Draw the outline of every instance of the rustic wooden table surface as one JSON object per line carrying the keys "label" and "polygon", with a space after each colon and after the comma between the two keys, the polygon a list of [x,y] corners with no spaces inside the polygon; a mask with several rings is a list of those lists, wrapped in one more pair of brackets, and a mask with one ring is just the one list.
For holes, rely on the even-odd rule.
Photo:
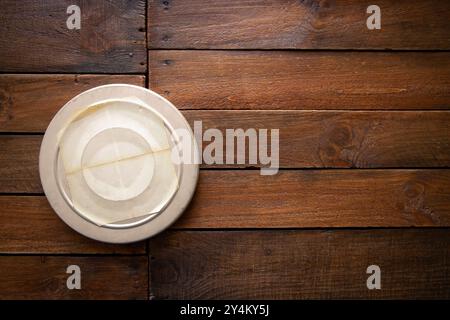
{"label": "rustic wooden table surface", "polygon": [[[0,11],[0,299],[19,298],[160,299],[173,298],[450,298],[450,61],[450,2],[434,0],[376,0],[381,10],[382,30],[367,30],[367,0],[324,1],[272,0],[196,0],[26,1],[1,0]],[[127,83],[149,87],[172,101],[191,122],[202,119],[204,128],[280,128],[280,173],[262,177],[255,168],[227,165],[202,165],[197,192],[188,210],[173,227],[148,241],[129,245],[109,245],[87,239],[66,226],[49,207],[38,177],[38,154],[43,133],[55,113],[69,99],[88,88],[109,83]],[[66,289],[67,265],[78,264],[82,272],[82,290]],[[368,290],[366,269],[370,264],[381,267],[382,290]],[[69,30],[66,25],[68,5],[77,4],[81,7],[81,30]]]}

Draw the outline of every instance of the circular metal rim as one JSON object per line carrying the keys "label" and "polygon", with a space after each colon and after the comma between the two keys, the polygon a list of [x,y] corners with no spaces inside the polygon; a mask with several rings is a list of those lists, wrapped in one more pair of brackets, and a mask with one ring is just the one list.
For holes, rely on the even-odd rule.
{"label": "circular metal rim", "polygon": [[[179,191],[179,188],[175,193],[159,212],[142,216],[141,218],[132,222],[120,223],[112,223],[103,225],[102,227],[107,228],[120,229],[129,228],[133,228],[146,223],[153,219],[158,215],[163,212]],[[59,190],[64,199],[71,209],[80,216],[87,221],[96,224],[90,218],[84,215],[74,207],[66,192],[61,184],[61,182],[58,178],[59,174],[59,163],[58,159],[59,153],[59,148],[57,148],[54,161],[55,176],[57,181]],[[173,138],[178,138],[176,132],[167,119],[163,117],[160,113],[148,106],[141,106],[148,109],[162,120],[167,130],[169,130]],[[183,172],[183,166],[179,165],[177,170],[178,172],[178,177],[181,181]],[[107,100],[112,101],[111,98]],[[136,104],[140,105],[142,104],[138,103]],[[93,103],[100,102],[97,101]]]}
{"label": "circular metal rim", "polygon": [[58,149],[57,136],[59,131],[74,113],[98,100],[119,99],[134,97],[146,103],[162,115],[173,128],[187,130],[191,136],[195,152],[198,152],[197,145],[192,131],[187,121],[178,109],[169,101],[153,91],[137,86],[125,84],[111,84],[93,88],[83,92],[72,99],[61,108],[51,121],[45,133],[41,146],[39,158],[39,168],[41,183],[50,205],[62,220],[73,229],[89,238],[108,243],[130,243],[149,238],[164,230],[179,218],[189,203],[195,191],[199,173],[199,164],[182,164],[183,174],[180,181],[178,191],[172,200],[164,210],[154,218],[143,224],[131,228],[121,229],[100,227],[88,221],[73,211],[60,192],[54,171],[55,161]]}

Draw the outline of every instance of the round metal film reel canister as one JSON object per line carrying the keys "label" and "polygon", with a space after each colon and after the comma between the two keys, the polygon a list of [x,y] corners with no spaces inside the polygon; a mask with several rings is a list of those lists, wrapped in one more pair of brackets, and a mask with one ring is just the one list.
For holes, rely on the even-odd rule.
{"label": "round metal film reel canister", "polygon": [[[164,230],[180,216],[192,198],[197,182],[199,169],[195,157],[198,151],[192,130],[183,116],[168,100],[145,88],[122,84],[114,84],[97,87],[84,92],[72,99],[55,115],[47,129],[41,147],[39,161],[40,176],[44,191],[52,207],[64,222],[80,233],[90,238],[109,243],[128,243],[148,238]],[[191,153],[189,157],[185,157],[187,150]]]}

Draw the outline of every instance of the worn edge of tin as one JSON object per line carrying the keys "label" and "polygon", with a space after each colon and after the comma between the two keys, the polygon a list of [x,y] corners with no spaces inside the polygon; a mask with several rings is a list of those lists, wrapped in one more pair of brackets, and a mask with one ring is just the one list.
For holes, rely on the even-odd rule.
{"label": "worn edge of tin", "polygon": [[[109,98],[114,94],[117,99],[131,95],[141,99],[162,114],[172,126],[185,129],[190,133],[192,145],[194,152],[198,152],[198,146],[192,130],[187,121],[178,109],[169,101],[155,92],[142,87],[126,84],[110,84],[93,88],[83,92],[73,98],[60,109],[51,121],[42,140],[39,158],[39,170],[42,187],[52,208],[65,223],[78,232],[92,239],[109,243],[129,243],[139,241],[153,236],[167,228],[179,218],[186,208],[194,195],[199,175],[199,164],[184,164],[182,169],[184,173],[179,184],[179,191],[171,202],[162,213],[145,223],[134,228],[118,229],[104,228],[87,221],[72,210],[59,191],[53,169],[55,156],[58,148],[56,138],[58,130],[58,123],[64,123],[65,113],[73,112],[87,103],[78,101],[84,99],[90,94],[103,94]],[[126,89],[120,95],[117,89]]]}

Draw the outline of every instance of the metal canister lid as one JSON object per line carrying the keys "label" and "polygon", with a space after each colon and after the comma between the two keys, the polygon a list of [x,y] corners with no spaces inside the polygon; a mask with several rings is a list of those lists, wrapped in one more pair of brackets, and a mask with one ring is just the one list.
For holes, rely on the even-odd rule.
{"label": "metal canister lid", "polygon": [[141,87],[123,84],[113,84],[93,88],[78,95],[61,108],[47,128],[41,147],[39,161],[40,176],[44,191],[51,206],[64,222],[80,233],[90,238],[109,243],[127,243],[141,240],[153,236],[166,228],[178,218],[187,206],[194,193],[198,177],[199,168],[195,161],[183,161],[179,158],[183,151],[179,149],[181,140],[185,145],[187,140],[194,155],[198,151],[192,130],[184,117],[169,101],[152,91]]}

